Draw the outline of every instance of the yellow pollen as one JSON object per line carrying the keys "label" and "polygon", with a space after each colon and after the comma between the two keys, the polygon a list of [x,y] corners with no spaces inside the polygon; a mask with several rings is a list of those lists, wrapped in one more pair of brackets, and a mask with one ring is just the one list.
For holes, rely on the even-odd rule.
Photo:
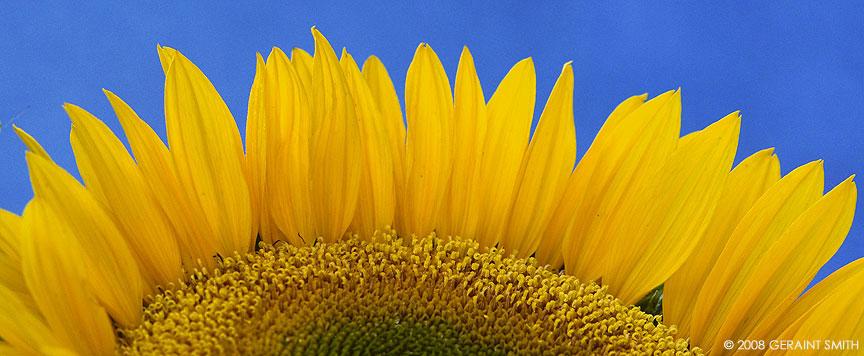
{"label": "yellow pollen", "polygon": [[576,279],[539,266],[533,258],[518,259],[498,249],[481,249],[474,240],[435,237],[404,239],[387,229],[366,242],[354,236],[343,241],[303,247],[280,243],[274,246],[262,243],[257,252],[223,259],[213,271],[198,270],[189,281],[175,289],[147,298],[144,322],[135,329],[118,330],[120,355],[564,355],[615,354],[624,355],[702,355],[700,348],[690,348],[686,340],[674,338],[676,327],[660,324],[660,318],[643,313],[638,308],[622,305],[602,287],[593,283],[581,285]]}

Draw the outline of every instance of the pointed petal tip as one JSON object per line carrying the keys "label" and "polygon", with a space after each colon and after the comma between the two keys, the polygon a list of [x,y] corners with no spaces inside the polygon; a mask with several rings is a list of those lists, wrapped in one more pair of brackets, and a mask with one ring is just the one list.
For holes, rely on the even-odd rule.
{"label": "pointed petal tip", "polygon": [[[44,157],[38,154],[28,150],[29,151],[25,151],[25,161],[27,161],[28,165],[33,165],[34,163],[39,164],[41,164]],[[31,175],[31,180],[32,178],[32,173]]]}
{"label": "pointed petal tip", "polygon": [[[857,185],[854,181],[855,174],[853,174],[847,178],[840,183],[836,185],[833,189],[826,194],[826,196],[836,192],[841,192],[846,195],[853,200],[854,204],[854,199],[857,195]],[[835,194],[841,194],[837,193]]]}
{"label": "pointed petal tip", "polygon": [[[680,90],[669,90],[667,91],[662,93],[651,98],[651,100],[668,100],[676,97],[680,99]],[[643,95],[645,95],[647,98],[648,94],[647,93]]]}
{"label": "pointed petal tip", "polygon": [[824,162],[821,158],[807,163],[802,165],[798,167],[793,170],[800,170],[808,172],[807,174],[810,174],[814,172],[819,172],[819,174],[824,174]]}
{"label": "pointed petal tip", "polygon": [[174,50],[174,48],[167,46],[162,46],[158,44],[157,45],[157,51],[161,53],[162,52],[171,51],[169,50]]}
{"label": "pointed petal tip", "polygon": [[93,114],[91,114],[82,108],[74,104],[68,103],[64,103],[63,108],[66,112],[69,117],[73,122],[73,124],[77,122],[85,115],[89,116]]}
{"label": "pointed petal tip", "polygon": [[740,126],[741,122],[741,117],[738,111],[736,111],[729,114],[722,119],[720,120],[729,120],[735,122],[737,126]]}
{"label": "pointed petal tip", "polygon": [[573,87],[574,76],[572,66],[572,61],[568,61],[570,62],[565,63],[563,67],[559,76],[560,80],[564,80],[570,88],[569,91],[573,92],[572,85]]}
{"label": "pointed petal tip", "polygon": [[[275,54],[276,55],[283,56],[287,57],[287,56],[283,50],[279,47],[277,46],[273,46],[269,55],[272,56]],[[269,56],[268,59],[270,58]]]}
{"label": "pointed petal tip", "polygon": [[123,101],[116,94],[109,90],[103,88],[103,93],[112,105],[112,108],[115,101]]}
{"label": "pointed petal tip", "polygon": [[62,108],[68,113],[69,113],[72,111],[78,110],[81,109],[81,108],[74,104],[68,103],[69,102],[65,102],[62,104]]}
{"label": "pointed petal tip", "polygon": [[26,153],[33,153],[43,157],[49,160],[51,160],[50,156],[38,142],[37,140],[36,140],[24,130],[13,124],[13,128],[16,133],[20,139],[25,145],[27,149]]}

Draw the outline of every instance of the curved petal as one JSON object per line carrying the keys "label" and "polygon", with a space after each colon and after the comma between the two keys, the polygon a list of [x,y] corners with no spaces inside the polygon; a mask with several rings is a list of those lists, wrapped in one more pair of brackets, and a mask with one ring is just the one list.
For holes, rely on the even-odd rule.
{"label": "curved petal", "polygon": [[483,147],[483,156],[479,166],[479,179],[483,186],[472,199],[482,204],[477,233],[474,237],[481,245],[491,247],[500,241],[511,205],[521,163],[524,157],[528,144],[536,94],[536,81],[533,60],[529,58],[516,63],[501,82],[489,101],[486,110],[487,129]]}
{"label": "curved petal", "polygon": [[310,139],[310,169],[310,193],[314,218],[316,235],[327,241],[332,241],[342,238],[354,216],[359,193],[363,166],[359,127],[349,89],[335,53],[327,40],[317,29],[313,28],[312,32],[315,38],[315,52],[314,56],[310,106],[312,122],[312,135]]}
{"label": "curved petal", "polygon": [[[41,201],[40,216],[51,215],[38,220],[46,225],[55,225],[64,231],[54,234],[49,231],[37,230],[31,231],[27,239],[38,239],[27,243],[56,246],[79,244],[80,250],[65,252],[80,259],[87,274],[86,278],[87,288],[99,301],[118,324],[128,327],[133,326],[140,322],[142,313],[141,302],[143,295],[143,280],[138,268],[136,258],[112,220],[99,203],[70,175],[57,165],[38,155],[28,152],[27,157],[35,198]],[[28,277],[26,256],[22,256],[24,276],[41,310],[48,301],[38,299],[40,291],[35,288]],[[30,251],[38,256],[42,251]],[[32,221],[30,227],[39,225]],[[51,258],[37,257],[46,260]]]}
{"label": "curved petal", "polygon": [[256,53],[256,70],[250,94],[247,112],[245,144],[246,160],[246,175],[251,205],[253,231],[265,241],[272,242],[271,235],[275,225],[271,226],[272,221],[270,217],[269,201],[266,197],[264,190],[266,182],[266,151],[267,143],[266,139],[265,108],[263,95],[265,68],[265,63],[260,53]]}
{"label": "curved petal", "polygon": [[697,297],[704,284],[705,279],[713,267],[735,228],[746,213],[766,190],[780,179],[781,175],[779,161],[771,148],[758,152],[743,160],[728,176],[713,216],[701,239],[688,259],[664,284],[663,293],[663,316],[665,322],[677,326],[680,334],[685,336],[689,332],[690,318]]}
{"label": "curved petal", "polygon": [[564,67],[553,89],[535,130],[519,172],[514,191],[511,210],[500,246],[512,252],[518,252],[518,257],[527,257],[534,253],[540,245],[543,231],[560,199],[576,160],[576,143],[573,110],[573,72],[569,62]]}
{"label": "curved petal", "polygon": [[823,173],[821,161],[809,163],[794,170],[771,187],[754,205],[742,219],[730,237],[723,251],[705,281],[712,288],[703,288],[700,292],[692,314],[690,337],[695,345],[714,345],[721,325],[729,317],[735,303],[745,284],[767,252],[770,246],[776,242],[795,219],[822,196],[823,186]]}
{"label": "curved petal", "polygon": [[311,93],[311,87],[313,84],[312,80],[313,64],[313,57],[308,53],[302,49],[296,47],[292,49],[291,56],[291,62],[295,69],[300,80],[299,87],[301,88],[305,88],[305,93]]}
{"label": "curved petal", "polygon": [[13,124],[13,127],[16,133],[28,149],[28,150],[45,158],[50,160],[51,158],[41,145],[30,135],[22,129],[18,127]]}
{"label": "curved petal", "polygon": [[610,292],[625,303],[633,304],[646,293],[666,280],[684,262],[695,246],[715,208],[735,155],[741,120],[736,111],[702,130],[693,139],[683,142],[669,158],[666,164],[650,178],[635,184],[631,193],[623,195],[608,221],[603,233],[611,247],[606,259],[606,269],[603,274],[603,283],[610,285]]}
{"label": "curved petal", "polygon": [[123,128],[142,176],[170,222],[176,237],[184,267],[188,270],[199,267],[200,262],[210,268],[216,267],[214,257],[217,250],[216,243],[212,238],[213,234],[204,216],[204,212],[199,205],[190,203],[190,198],[182,188],[177,176],[173,158],[167,148],[158,136],[125,102],[110,91],[104,90]]}
{"label": "curved petal", "polygon": [[[239,133],[235,122],[226,105],[210,82],[198,68],[179,52],[174,51],[170,66],[166,74],[165,95],[166,124],[170,151],[176,166],[178,180],[190,203],[199,205],[212,232],[218,248],[216,252],[226,255],[233,255],[234,251],[243,253],[249,250],[252,242],[251,204],[245,176],[245,158]],[[163,52],[170,51],[163,48]]]}
{"label": "curved petal", "polygon": [[71,138],[73,150],[83,179],[87,188],[109,211],[121,232],[137,257],[142,271],[151,288],[157,286],[175,282],[182,277],[180,254],[175,234],[161,208],[132,158],[123,145],[105,124],[81,108],[67,103],[64,107],[73,123]]}
{"label": "curved petal", "polygon": [[447,188],[452,167],[453,103],[450,84],[438,57],[428,45],[422,43],[417,49],[407,74],[405,91],[407,126],[405,186],[403,204],[397,212],[396,221],[397,231],[406,236],[413,234],[424,235],[437,228],[442,216],[443,205],[446,201]]}
{"label": "curved petal", "polygon": [[310,127],[311,115],[308,101],[295,67],[280,48],[274,48],[269,56],[265,67],[266,75],[263,83],[264,121],[266,141],[266,181],[263,187],[265,196],[269,199],[270,216],[280,232],[265,238],[265,241],[274,241],[281,237],[296,245],[309,244],[314,242],[316,236],[310,197],[310,176],[309,155],[311,131]]}
{"label": "curved petal", "polygon": [[[108,272],[101,269],[109,266],[94,263],[87,258],[90,250],[95,248],[86,241],[80,239],[81,225],[75,227],[64,215],[63,208],[37,197],[24,212],[24,233],[28,236],[23,251],[23,266],[24,276],[41,313],[52,332],[47,334],[46,338],[56,337],[58,343],[86,355],[112,355],[115,347],[114,331],[104,307],[94,303],[94,297],[106,305],[105,289],[131,287],[116,282],[105,285],[100,284],[100,276]],[[116,312],[111,314],[118,323],[127,327],[134,326],[141,318],[128,320]],[[141,311],[140,303],[141,297],[139,292],[137,298],[125,301],[124,309]],[[97,251],[109,254],[100,257],[104,260],[110,260],[117,255],[103,249]],[[134,281],[141,277],[136,275],[126,275],[126,281]],[[31,167],[41,165],[30,155]],[[128,288],[117,292],[132,296]]]}
{"label": "curved petal", "polygon": [[603,229],[623,195],[633,190],[639,180],[651,176],[662,167],[677,145],[680,128],[680,92],[670,90],[641,105],[640,97],[635,97],[620,105],[603,126],[592,144],[574,170],[556,213],[559,217],[553,217],[546,234],[563,234],[562,251],[567,273],[575,276],[581,280],[597,280],[602,274],[607,253]]}
{"label": "curved petal", "polygon": [[479,202],[472,199],[481,188],[479,169],[488,122],[486,114],[486,105],[484,95],[475,69],[473,57],[465,46],[460,58],[455,81],[454,110],[454,154],[448,207],[450,216],[445,217],[445,222],[444,234],[472,237],[476,235],[478,221],[481,214]]}
{"label": "curved petal", "polygon": [[[811,288],[788,306],[775,309],[768,317],[762,319],[758,327],[748,335],[746,339],[761,340],[771,340],[780,339],[782,333],[791,334],[796,333],[803,322],[807,320],[809,316],[817,312],[816,308],[827,302],[827,308],[836,308],[844,312],[843,316],[835,319],[826,324],[850,324],[864,319],[864,315],[851,313],[845,308],[834,303],[836,293],[845,293],[850,294],[852,286],[864,287],[864,257],[846,265],[831,274]],[[842,336],[838,334],[830,337]]]}
{"label": "curved petal", "polygon": [[[853,355],[860,355],[862,338],[864,334],[864,303],[860,303],[864,295],[864,273],[845,274],[844,278],[832,289],[831,293],[825,296],[776,338],[780,340],[815,340],[819,342],[820,350],[812,351],[809,354]],[[793,351],[769,350],[765,355],[793,354]]]}
{"label": "curved petal", "polygon": [[[851,226],[856,203],[857,191],[851,177],[833,189],[799,216],[766,252],[764,257],[754,268],[751,275],[740,290],[731,289],[729,295],[737,297],[718,333],[717,340],[738,339],[746,336],[765,318],[774,310],[778,308],[784,309],[799,296],[819,270],[839,248]],[[722,346],[715,343],[713,350],[722,350]]]}
{"label": "curved petal", "polygon": [[26,305],[20,298],[19,294],[0,283],[0,338],[22,353],[30,355],[38,355],[41,348],[45,345],[57,345],[57,341],[40,314]]}
{"label": "curved petal", "polygon": [[542,264],[549,264],[554,268],[560,268],[564,263],[562,252],[562,244],[569,228],[572,224],[575,210],[580,203],[586,188],[587,180],[580,175],[573,175],[578,170],[585,171],[594,169],[598,149],[601,145],[599,139],[608,134],[610,126],[618,126],[617,121],[626,117],[634,110],[643,104],[648,95],[642,95],[629,98],[618,105],[601,129],[594,143],[588,151],[568,178],[567,185],[560,199],[558,204],[555,208],[548,224],[544,229],[543,238],[544,243],[541,244],[536,252],[536,257]]}
{"label": "curved petal", "polygon": [[395,213],[401,211],[404,206],[404,196],[406,169],[406,145],[406,129],[399,99],[386,68],[377,57],[371,56],[364,63],[362,71],[373,97],[376,101],[387,136],[386,141],[390,143],[392,157],[394,184],[396,193],[394,220],[399,219],[399,214]]}
{"label": "curved petal", "polygon": [[4,254],[7,258],[20,263],[20,231],[21,217],[18,216],[8,211],[0,209],[0,253]]}
{"label": "curved petal", "polygon": [[368,86],[356,63],[347,51],[343,50],[340,62],[354,101],[354,106],[359,125],[363,150],[364,166],[358,205],[352,224],[352,231],[358,233],[367,238],[371,238],[374,231],[388,226],[392,226],[395,212],[395,192],[391,146],[387,140],[387,132],[376,103]]}

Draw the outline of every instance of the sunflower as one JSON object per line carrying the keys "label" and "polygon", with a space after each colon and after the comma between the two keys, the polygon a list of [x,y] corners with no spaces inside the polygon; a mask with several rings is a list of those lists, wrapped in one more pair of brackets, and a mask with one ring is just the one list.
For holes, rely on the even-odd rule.
{"label": "sunflower", "polygon": [[[767,340],[854,340],[864,334],[864,258],[851,263],[804,292],[816,272],[840,246],[852,223],[857,191],[851,177],[823,195],[822,161],[806,164],[781,177],[778,159],[771,149],[756,152],[733,168],[741,119],[736,111],[702,130],[680,137],[680,91],[630,97],[614,110],[581,160],[576,164],[572,66],[566,63],[532,135],[535,79],[531,58],[516,63],[487,102],[467,47],[462,53],[453,89],[438,58],[429,45],[420,44],[406,76],[405,119],[389,75],[378,58],[370,57],[361,68],[345,50],[339,59],[326,39],[314,28],[315,57],[297,48],[289,55],[275,47],[266,60],[259,55],[248,107],[245,147],[230,111],[202,72],[177,50],[161,46],[158,51],[165,74],[165,109],[168,145],[116,95],[105,92],[124,130],[133,155],[103,122],[73,104],[63,106],[72,120],[71,142],[83,185],[57,165],[30,134],[15,128],[26,146],[34,197],[20,216],[0,211],[0,349],[6,354],[91,355],[125,354],[448,355],[784,353]],[[745,350],[731,340],[753,340]]]}

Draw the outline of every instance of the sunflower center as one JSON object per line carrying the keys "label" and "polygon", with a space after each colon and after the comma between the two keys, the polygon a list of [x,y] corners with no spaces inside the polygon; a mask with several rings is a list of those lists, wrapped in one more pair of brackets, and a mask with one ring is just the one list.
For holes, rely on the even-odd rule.
{"label": "sunflower center", "polygon": [[119,354],[195,355],[200,354],[261,355],[436,355],[607,354],[614,351],[640,354],[670,351],[685,354],[702,354],[698,347],[690,351],[687,341],[674,338],[675,328],[662,325],[658,318],[621,304],[596,284],[581,284],[575,279],[538,266],[533,259],[515,259],[494,248],[481,250],[475,241],[460,239],[442,239],[432,235],[425,238],[403,239],[386,230],[367,241],[356,238],[302,248],[285,244],[263,245],[255,253],[223,259],[214,271],[198,271],[190,281],[176,289],[147,298],[144,322],[136,329],[120,330]]}

